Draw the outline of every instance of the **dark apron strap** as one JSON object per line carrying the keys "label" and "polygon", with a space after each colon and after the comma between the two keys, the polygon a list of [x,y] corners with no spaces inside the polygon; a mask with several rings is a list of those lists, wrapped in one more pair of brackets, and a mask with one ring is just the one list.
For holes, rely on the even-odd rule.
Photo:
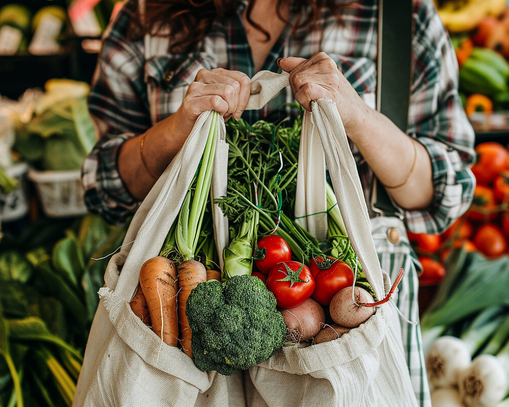
{"label": "dark apron strap", "polygon": [[[377,82],[377,110],[386,116],[400,128],[403,132],[407,133],[412,71],[412,49],[413,21],[412,17],[413,1],[409,0],[379,0],[378,43]],[[381,183],[374,177],[371,196],[371,206],[374,211],[385,216],[397,216],[401,218],[402,214],[395,207],[391,198]]]}

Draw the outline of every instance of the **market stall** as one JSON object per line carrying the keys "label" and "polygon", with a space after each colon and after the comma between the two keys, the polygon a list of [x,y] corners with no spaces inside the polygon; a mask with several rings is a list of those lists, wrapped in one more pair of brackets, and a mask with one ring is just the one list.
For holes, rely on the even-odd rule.
{"label": "market stall", "polygon": [[[188,141],[151,190],[136,215],[122,226],[114,226],[86,210],[80,167],[98,139],[87,101],[104,30],[126,2],[111,0],[55,0],[51,1],[19,0],[0,6],[0,397],[0,406],[64,406],[107,399],[115,405],[126,391],[124,402],[141,403],[127,376],[104,391],[94,375],[112,378],[119,367],[106,361],[111,355],[124,358],[155,393],[146,399],[157,405],[158,397],[173,397],[176,403],[235,403],[235,395],[256,405],[277,405],[282,398],[312,405],[322,402],[305,392],[306,385],[325,386],[318,376],[360,399],[396,400],[406,405],[416,402],[405,363],[408,351],[392,331],[391,312],[411,327],[416,321],[396,310],[404,272],[390,279],[381,269],[378,243],[372,241],[366,204],[356,200],[363,192],[351,153],[336,159],[349,147],[345,132],[324,130],[344,126],[325,103],[309,117],[296,103],[289,108],[301,111],[297,119],[278,122],[228,120],[225,126],[216,113],[200,117]],[[463,110],[475,132],[476,163],[471,168],[476,181],[471,207],[440,235],[410,232],[401,237],[396,226],[384,238],[408,251],[412,269],[417,266],[422,344],[433,407],[509,407],[509,210],[509,7],[504,0],[435,0],[435,5],[453,44],[459,69],[458,88]],[[252,372],[248,387],[238,391],[239,370]],[[323,157],[323,173],[308,161],[318,153]],[[362,360],[373,357],[382,368],[369,379],[373,366]],[[348,374],[367,381],[360,387],[347,384]],[[387,384],[389,376],[404,387],[397,392]],[[314,198],[318,187],[323,186],[323,205]],[[85,351],[101,364],[84,364]],[[101,347],[99,338],[107,333],[110,345]],[[174,205],[164,205],[162,196],[173,196]],[[321,139],[320,149],[311,143],[311,134]],[[284,376],[285,392],[273,385]],[[274,89],[261,79],[257,89]],[[298,169],[314,176],[305,180]],[[347,403],[342,395],[334,403]],[[256,100],[259,109],[267,100]]]}

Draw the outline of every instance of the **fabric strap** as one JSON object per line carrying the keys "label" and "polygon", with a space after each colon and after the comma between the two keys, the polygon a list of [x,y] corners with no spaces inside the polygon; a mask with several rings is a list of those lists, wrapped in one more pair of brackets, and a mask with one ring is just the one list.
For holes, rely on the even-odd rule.
{"label": "fabric strap", "polygon": [[[412,1],[387,1],[379,0],[377,90],[377,110],[386,116],[406,134],[408,125],[408,114],[410,99],[410,91],[412,72],[412,36],[413,32]],[[371,208],[376,212],[385,216],[395,216],[400,217],[404,216],[396,208],[386,190],[380,182],[374,177],[371,194]]]}

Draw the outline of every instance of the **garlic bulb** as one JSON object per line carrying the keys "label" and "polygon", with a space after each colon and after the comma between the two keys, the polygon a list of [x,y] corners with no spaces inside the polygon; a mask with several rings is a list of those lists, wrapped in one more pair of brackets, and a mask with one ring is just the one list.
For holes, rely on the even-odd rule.
{"label": "garlic bulb", "polygon": [[492,407],[502,400],[506,393],[507,387],[507,380],[505,372],[502,366],[495,356],[487,355],[481,355],[475,358],[471,366],[461,374],[459,382],[459,390],[462,402],[467,407]]}
{"label": "garlic bulb", "polygon": [[471,365],[471,357],[468,348],[461,339],[450,336],[443,336],[434,341],[429,350],[426,360],[426,367],[431,390],[450,387],[457,385],[458,381],[459,373]]}
{"label": "garlic bulb", "polygon": [[461,401],[460,395],[458,391],[454,388],[441,388],[437,389],[431,393],[431,402],[433,407],[465,407]]}

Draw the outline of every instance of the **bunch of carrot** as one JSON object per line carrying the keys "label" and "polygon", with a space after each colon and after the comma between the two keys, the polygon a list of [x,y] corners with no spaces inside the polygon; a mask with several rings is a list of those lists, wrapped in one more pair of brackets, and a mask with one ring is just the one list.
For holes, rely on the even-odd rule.
{"label": "bunch of carrot", "polygon": [[[142,266],[140,272],[140,283],[130,304],[134,313],[160,337],[163,342],[170,346],[180,346],[185,353],[192,357],[191,339],[192,333],[185,313],[187,300],[192,289],[211,278],[220,279],[220,272],[211,269],[207,271],[205,265],[195,259],[198,252],[211,239],[207,237],[200,239],[210,191],[212,172],[217,136],[218,114],[214,113],[212,123],[199,168],[187,193],[178,216],[169,232],[159,256],[147,260]],[[209,244],[204,249],[208,255],[204,258],[210,258],[215,248]],[[215,263],[211,260],[207,265]]]}

